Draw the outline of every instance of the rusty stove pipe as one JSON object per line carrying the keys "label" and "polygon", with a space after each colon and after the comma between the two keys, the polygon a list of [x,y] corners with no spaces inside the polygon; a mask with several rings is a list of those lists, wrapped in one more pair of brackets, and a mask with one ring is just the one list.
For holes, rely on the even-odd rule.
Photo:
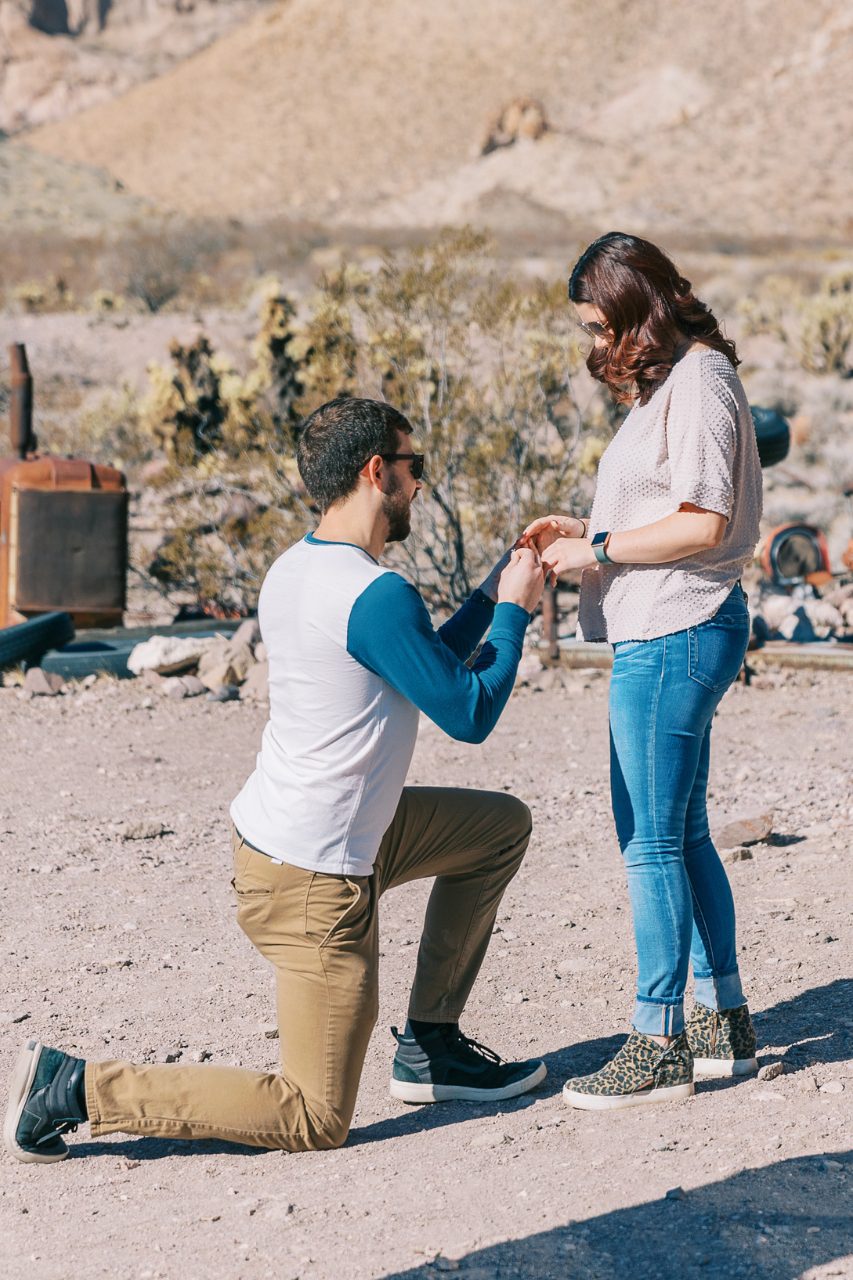
{"label": "rusty stove pipe", "polygon": [[9,345],[9,353],[11,369],[10,434],[12,449],[22,460],[38,446],[32,428],[33,380],[29,370],[25,346],[21,342]]}

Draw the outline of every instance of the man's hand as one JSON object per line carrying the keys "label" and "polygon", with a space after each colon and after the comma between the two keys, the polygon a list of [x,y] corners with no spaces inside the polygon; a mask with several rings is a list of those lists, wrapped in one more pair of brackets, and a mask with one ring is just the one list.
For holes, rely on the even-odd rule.
{"label": "man's hand", "polygon": [[594,566],[598,563],[590,542],[582,538],[570,537],[568,538],[558,538],[549,545],[542,558],[547,578],[554,585],[561,574]]}
{"label": "man's hand", "polygon": [[480,590],[494,602],[498,602],[498,588],[502,572],[508,566],[513,548],[509,548],[497,562],[489,573],[487,577],[480,585]]}
{"label": "man's hand", "polygon": [[498,603],[513,603],[518,605],[529,613],[533,613],[544,591],[545,577],[542,562],[536,551],[530,548],[519,548],[509,553],[509,561],[500,576],[497,595]]}
{"label": "man's hand", "polygon": [[518,546],[534,546],[541,556],[558,538],[581,538],[585,536],[586,526],[584,521],[570,515],[548,515],[535,520],[525,528],[518,541]]}

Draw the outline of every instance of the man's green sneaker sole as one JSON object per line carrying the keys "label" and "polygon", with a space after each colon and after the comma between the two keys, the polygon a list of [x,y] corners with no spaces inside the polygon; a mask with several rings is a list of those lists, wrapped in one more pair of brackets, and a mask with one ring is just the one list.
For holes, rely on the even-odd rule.
{"label": "man's green sneaker sole", "polygon": [[574,1091],[565,1086],[562,1093],[563,1099],[570,1106],[586,1110],[607,1110],[678,1101],[685,1099],[693,1095],[695,1091],[693,1081],[668,1087],[658,1087],[626,1094],[597,1094]]}
{"label": "man's green sneaker sole", "polygon": [[546,1077],[546,1066],[541,1061],[529,1074],[498,1088],[486,1088],[456,1084],[420,1083],[396,1079],[392,1074],[390,1085],[391,1096],[401,1101],[414,1104],[423,1104],[448,1101],[493,1102],[516,1097],[536,1087]]}
{"label": "man's green sneaker sole", "polygon": [[39,1041],[31,1040],[20,1052],[13,1073],[10,1086],[9,1101],[4,1124],[4,1143],[10,1154],[19,1161],[30,1163],[54,1163],[66,1158],[69,1149],[62,1143],[62,1149],[49,1152],[30,1149],[20,1145],[17,1135],[23,1112],[33,1084],[44,1047]]}

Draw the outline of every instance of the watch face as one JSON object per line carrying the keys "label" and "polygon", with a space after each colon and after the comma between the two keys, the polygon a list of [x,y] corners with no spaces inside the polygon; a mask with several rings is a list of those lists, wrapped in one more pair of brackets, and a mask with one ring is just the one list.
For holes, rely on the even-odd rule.
{"label": "watch face", "polygon": [[606,531],[595,533],[592,540],[592,546],[594,547],[603,545],[608,535]]}

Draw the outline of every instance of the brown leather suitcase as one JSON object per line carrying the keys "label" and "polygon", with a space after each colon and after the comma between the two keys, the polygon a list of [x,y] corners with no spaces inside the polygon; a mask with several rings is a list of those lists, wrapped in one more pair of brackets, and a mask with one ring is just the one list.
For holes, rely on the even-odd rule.
{"label": "brown leather suitcase", "polygon": [[9,626],[46,611],[62,610],[71,614],[77,626],[121,625],[126,599],[128,495],[124,476],[116,469],[79,460],[44,456],[22,459],[13,457],[0,459],[0,627]]}

